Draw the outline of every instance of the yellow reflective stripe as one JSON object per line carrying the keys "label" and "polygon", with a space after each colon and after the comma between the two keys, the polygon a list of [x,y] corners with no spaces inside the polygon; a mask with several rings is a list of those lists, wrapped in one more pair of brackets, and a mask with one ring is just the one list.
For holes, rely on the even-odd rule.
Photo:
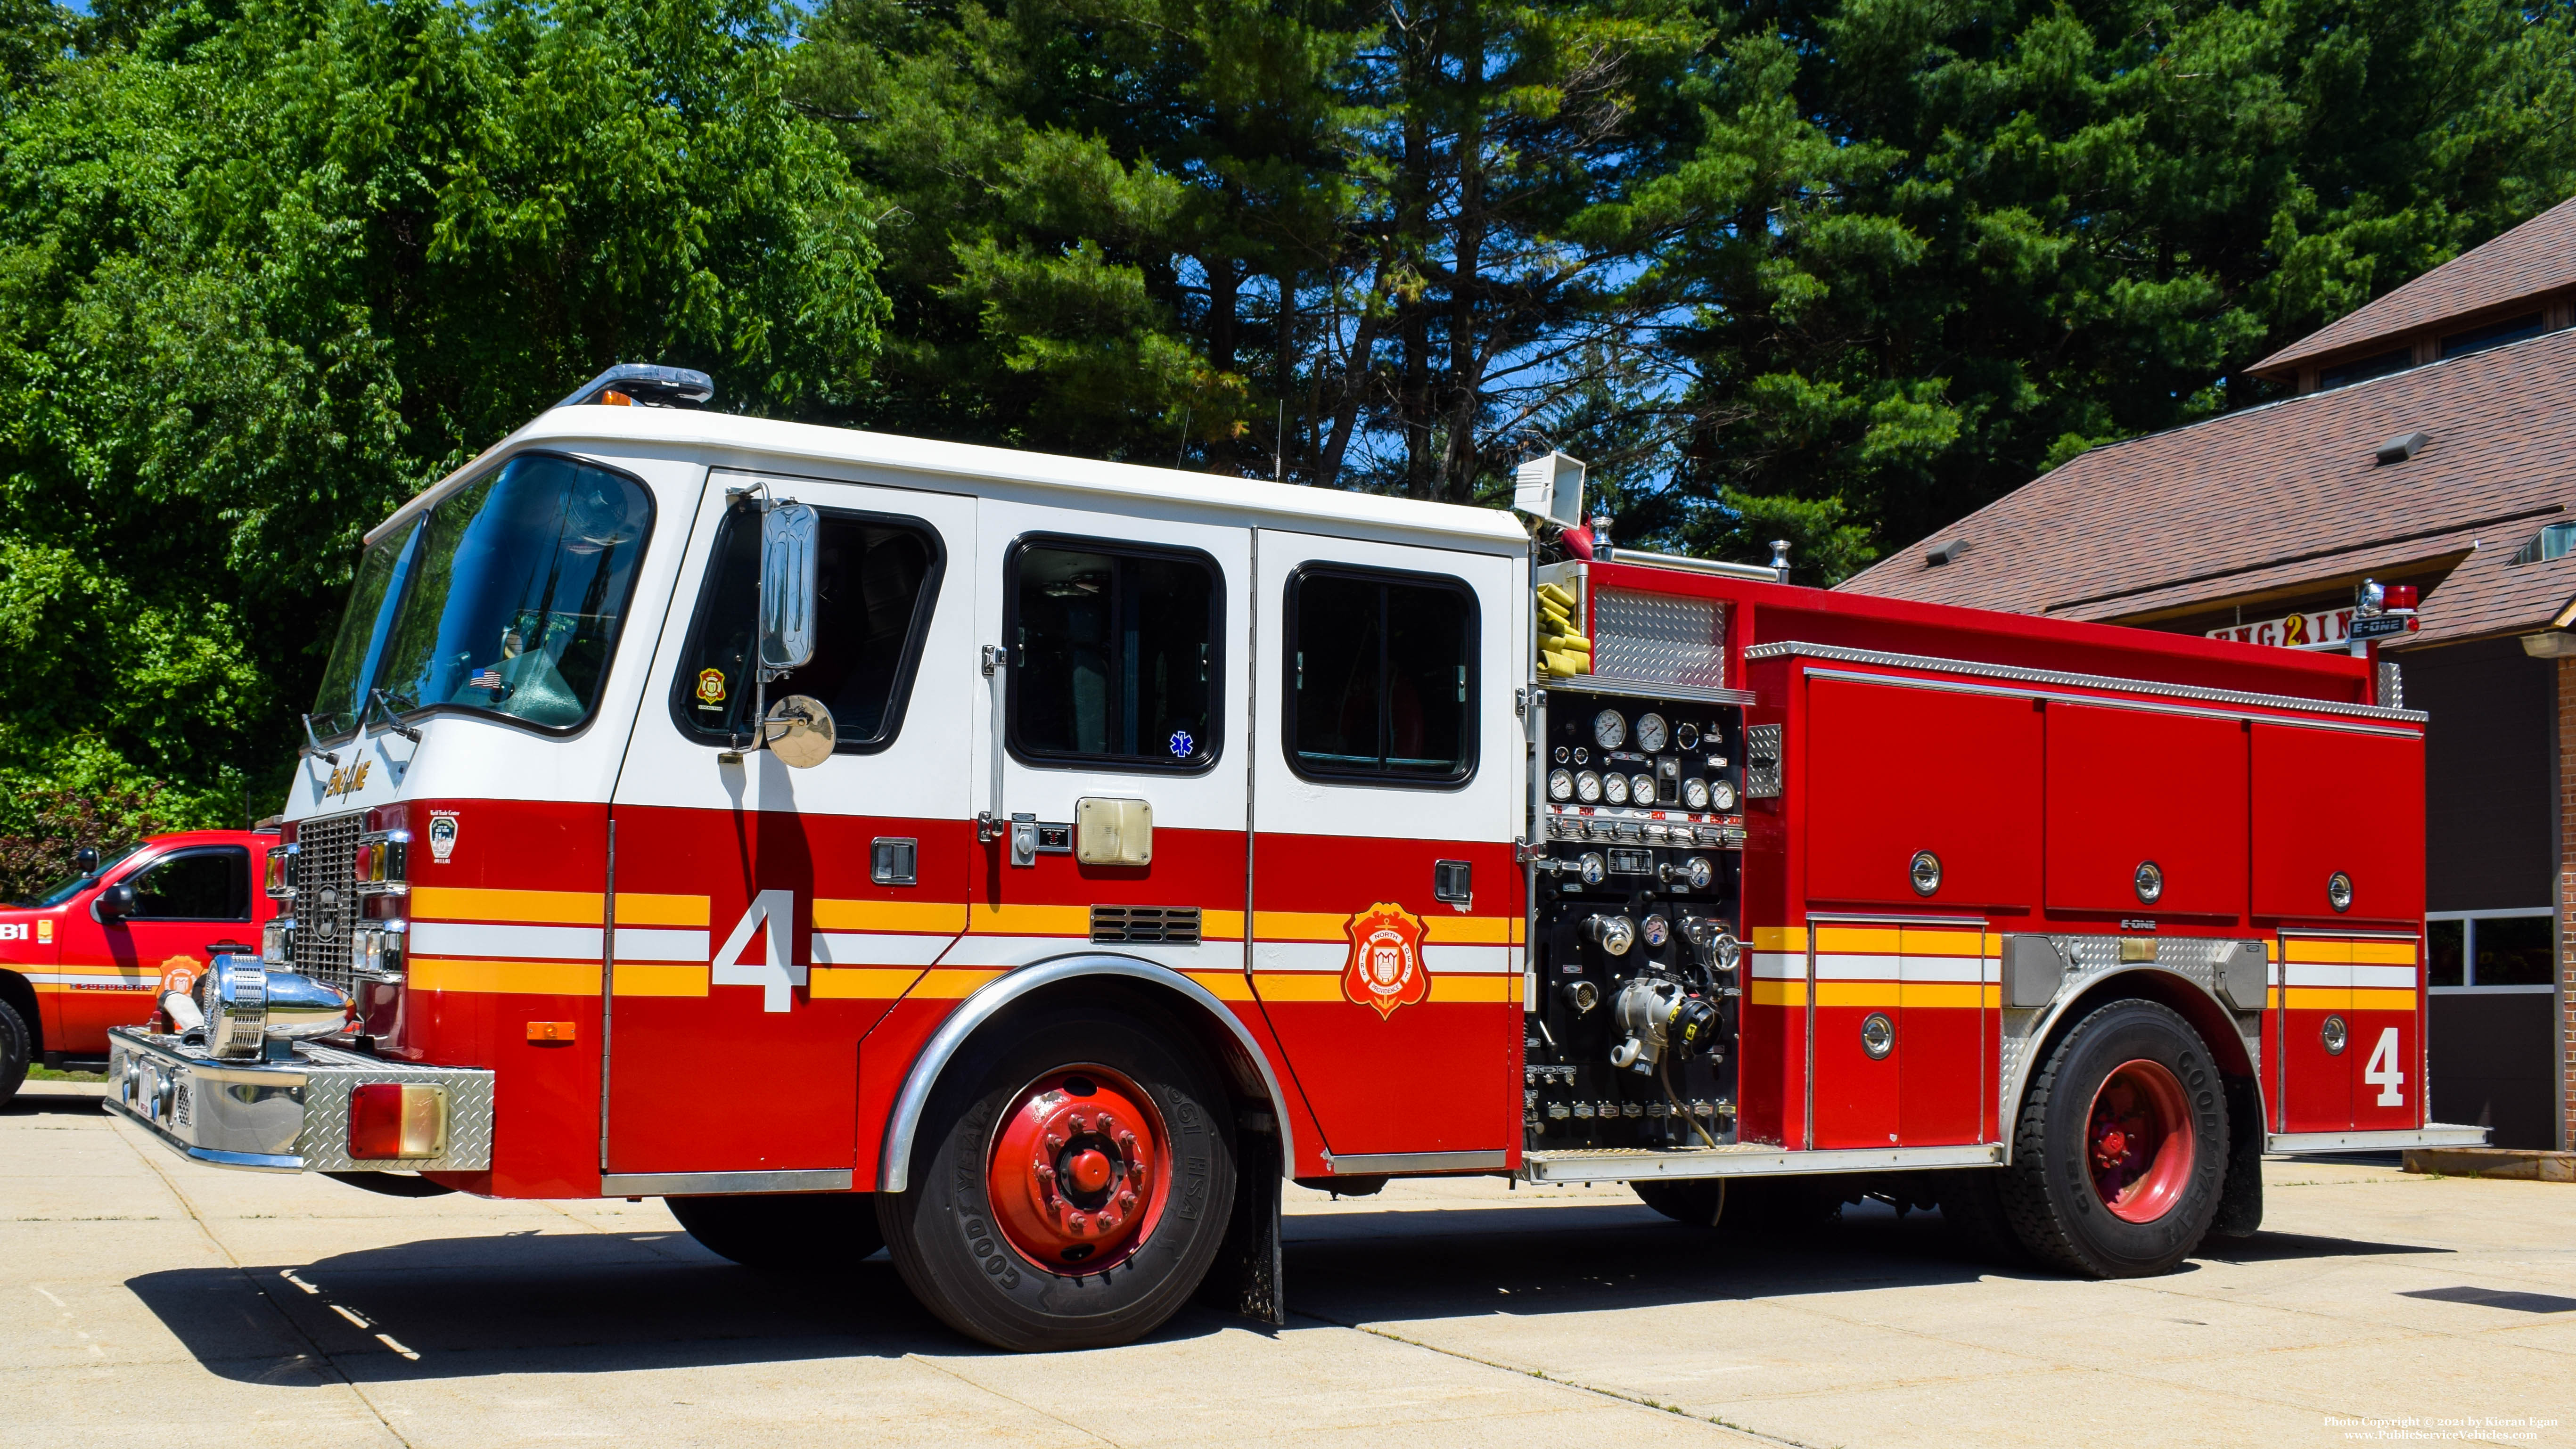
{"label": "yellow reflective stripe", "polygon": [[1982,930],[1963,930],[1908,926],[1901,929],[1902,955],[1973,957],[1984,954],[1984,935]]}
{"label": "yellow reflective stripe", "polygon": [[710,898],[702,895],[683,895],[619,892],[615,899],[617,925],[622,926],[670,926],[704,928],[710,926]]}
{"label": "yellow reflective stripe", "polygon": [[1747,999],[1753,1004],[1765,1006],[1804,1007],[1806,982],[1800,980],[1793,981],[1757,978],[1749,983]]}
{"label": "yellow reflective stripe", "polygon": [[1511,927],[1518,924],[1518,918],[1499,916],[1437,916],[1424,918],[1426,942],[1437,944],[1508,944],[1512,941]]}
{"label": "yellow reflective stripe", "polygon": [[2287,943],[2287,960],[2294,963],[2350,964],[2353,960],[2352,943],[2348,941],[2292,938]]}
{"label": "yellow reflective stripe", "polygon": [[1898,982],[1845,982],[1821,981],[1816,984],[1818,1005],[1841,1007],[1893,1007],[1898,1005]]}
{"label": "yellow reflective stripe", "polygon": [[1977,1008],[1983,994],[1976,983],[1921,983],[1908,982],[1899,984],[1898,994],[1901,1005],[1906,1008]]}
{"label": "yellow reflective stripe", "polygon": [[1230,1002],[1255,1000],[1249,981],[1242,972],[1206,972],[1192,971],[1183,973],[1208,990],[1220,1000]]}
{"label": "yellow reflective stripe", "polygon": [[1348,914],[1309,912],[1257,911],[1254,918],[1254,929],[1257,940],[1268,941],[1347,941]]}
{"label": "yellow reflective stripe", "polygon": [[1517,975],[1486,974],[1482,975],[1436,975],[1431,979],[1429,1001],[1436,1003],[1500,1003],[1514,999],[1512,990],[1520,983]]}
{"label": "yellow reflective stripe", "polygon": [[1345,1000],[1340,973],[1257,973],[1252,979],[1261,999],[1267,1002],[1308,1002]]}
{"label": "yellow reflective stripe", "polygon": [[813,908],[814,929],[829,931],[885,931],[956,935],[965,929],[967,910],[964,902],[816,898]]}
{"label": "yellow reflective stripe", "polygon": [[1817,950],[1821,953],[1877,955],[1897,955],[1902,953],[1902,931],[1895,927],[1819,926],[1817,930]]}
{"label": "yellow reflective stripe", "polygon": [[1242,940],[1244,933],[1245,913],[1241,911],[1221,910],[1204,910],[1201,919],[1201,940]]}
{"label": "yellow reflective stripe", "polygon": [[2350,1010],[2352,991],[2348,988],[2293,987],[2286,990],[2286,1003],[2289,1008],[2303,1010]]}
{"label": "yellow reflective stripe", "polygon": [[[455,888],[423,885],[409,892],[413,919],[572,924],[599,926],[603,924],[603,897],[601,893],[552,891]],[[703,910],[697,924],[705,924]]]}
{"label": "yellow reflective stripe", "polygon": [[710,993],[710,971],[707,965],[620,963],[615,966],[615,994],[622,997],[707,997]]}
{"label": "yellow reflective stripe", "polygon": [[2353,964],[2396,965],[2416,965],[2416,949],[2413,942],[2355,941],[2350,943]]}
{"label": "yellow reflective stripe", "polygon": [[600,966],[596,963],[552,961],[453,960],[431,958],[414,960],[409,967],[409,983],[415,990],[494,994],[545,994],[598,996],[600,988]]}
{"label": "yellow reflective stripe", "polygon": [[2413,1012],[2417,1003],[2417,993],[2410,989],[2380,988],[2354,988],[2349,993],[2351,1000],[2350,1009],[2357,1011],[2396,1011]]}
{"label": "yellow reflective stripe", "polygon": [[1034,905],[1004,904],[1000,905],[973,904],[968,908],[966,929],[969,933],[1032,936],[1058,935],[1087,937],[1090,932],[1090,908],[1086,906]]}
{"label": "yellow reflective stripe", "polygon": [[1806,949],[1806,929],[1802,927],[1765,926],[1753,928],[1751,945],[1754,950],[1767,953],[1802,952]]}
{"label": "yellow reflective stripe", "polygon": [[809,996],[813,999],[864,999],[891,1000],[901,998],[924,973],[920,968],[847,968],[818,966],[809,968]]}
{"label": "yellow reflective stripe", "polygon": [[1005,973],[1000,970],[950,968],[929,970],[923,973],[919,983],[907,994],[907,999],[961,999]]}

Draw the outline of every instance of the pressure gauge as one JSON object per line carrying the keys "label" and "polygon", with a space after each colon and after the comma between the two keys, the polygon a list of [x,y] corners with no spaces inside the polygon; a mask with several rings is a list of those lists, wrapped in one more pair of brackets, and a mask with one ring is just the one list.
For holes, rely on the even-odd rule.
{"label": "pressure gauge", "polygon": [[1658,714],[1649,712],[1641,716],[1636,723],[1635,736],[1638,750],[1649,754],[1662,752],[1668,742],[1667,722]]}
{"label": "pressure gauge", "polygon": [[1583,803],[1594,804],[1602,800],[1603,786],[1601,776],[1587,769],[1575,775],[1574,784],[1577,797]]}
{"label": "pressure gauge", "polygon": [[1709,793],[1712,808],[1721,813],[1733,811],[1737,806],[1738,797],[1736,788],[1731,781],[1720,779],[1711,786]]}
{"label": "pressure gauge", "polygon": [[1610,804],[1619,805],[1629,803],[1629,785],[1626,776],[1616,773],[1609,773],[1602,778],[1601,787],[1605,798]]}
{"label": "pressure gauge", "polygon": [[1665,944],[1670,936],[1670,925],[1662,914],[1649,914],[1641,924],[1641,937],[1649,947],[1659,947]]}
{"label": "pressure gauge", "polygon": [[1682,802],[1688,809],[1696,811],[1709,809],[1710,794],[1707,782],[1699,777],[1691,777],[1684,781],[1682,787]]}
{"label": "pressure gauge", "polygon": [[1586,852],[1578,859],[1578,877],[1585,885],[1599,885],[1606,877],[1606,864],[1602,855],[1597,852]]}
{"label": "pressure gauge", "polygon": [[1554,762],[1561,765],[1568,762],[1570,757],[1569,748],[1561,745],[1554,748],[1553,754]]}
{"label": "pressure gauge", "polygon": [[1632,779],[1632,797],[1635,803],[1641,806],[1650,805],[1656,802],[1657,790],[1654,777],[1646,773],[1638,773]]}
{"label": "pressure gauge", "polygon": [[1706,890],[1713,881],[1714,873],[1712,865],[1705,857],[1693,856],[1685,861],[1683,867],[1684,879],[1692,890]]}
{"label": "pressure gauge", "polygon": [[1683,751],[1689,751],[1697,747],[1700,739],[1700,732],[1695,723],[1685,722],[1675,727],[1673,734],[1673,742],[1676,748]]}
{"label": "pressure gauge", "polygon": [[1627,740],[1627,728],[1624,718],[1616,710],[1604,709],[1597,714],[1593,723],[1593,736],[1597,746],[1606,751],[1619,749]]}
{"label": "pressure gauge", "polygon": [[1559,767],[1549,774],[1547,782],[1548,795],[1551,800],[1562,802],[1574,798],[1575,784],[1572,772]]}

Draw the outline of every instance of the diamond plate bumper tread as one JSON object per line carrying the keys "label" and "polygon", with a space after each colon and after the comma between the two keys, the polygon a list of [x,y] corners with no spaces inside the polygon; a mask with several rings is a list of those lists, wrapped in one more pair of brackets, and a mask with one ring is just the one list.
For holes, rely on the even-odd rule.
{"label": "diamond plate bumper tread", "polygon": [[[297,1043],[289,1059],[276,1062],[222,1062],[174,1037],[117,1027],[111,1031],[108,1110],[141,1125],[181,1155],[214,1165],[268,1171],[483,1171],[490,1167],[493,1132],[493,1075],[489,1070],[424,1066],[386,1061],[317,1043]],[[350,1158],[347,1148],[351,1097],[359,1085],[391,1082],[437,1085],[446,1089],[449,1115],[444,1154],[434,1158],[387,1160]]]}

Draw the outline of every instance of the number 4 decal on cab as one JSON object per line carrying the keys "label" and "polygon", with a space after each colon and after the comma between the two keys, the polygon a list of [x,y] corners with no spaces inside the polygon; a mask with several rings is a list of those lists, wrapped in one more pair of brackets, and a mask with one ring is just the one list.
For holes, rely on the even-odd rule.
{"label": "number 4 decal on cab", "polygon": [[2401,1106],[2405,1103],[2400,1089],[2406,1077],[2400,1068],[2399,1045],[2399,1029],[2392,1026],[2384,1029],[2365,1064],[2363,1082],[2382,1088],[2374,1103],[2380,1106]]}
{"label": "number 4 decal on cab", "polygon": [[[807,966],[794,963],[791,947],[794,910],[792,890],[764,890],[759,892],[711,961],[711,984],[763,987],[763,1011],[781,1014],[792,1009],[792,988],[808,985]],[[766,961],[750,963],[741,960],[755,933],[766,924]]]}

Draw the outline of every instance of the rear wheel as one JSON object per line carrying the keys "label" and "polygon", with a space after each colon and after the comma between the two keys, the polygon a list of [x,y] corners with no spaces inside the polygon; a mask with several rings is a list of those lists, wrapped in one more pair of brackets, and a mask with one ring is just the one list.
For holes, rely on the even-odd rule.
{"label": "rear wheel", "polygon": [[2017,1124],[2014,1162],[1997,1183],[2004,1212],[2024,1245],[2044,1262],[2091,1277],[2144,1276],[2166,1272],[2198,1246],[2217,1212],[2229,1140],[2223,1081],[2200,1037],[2178,1014],[2151,1001],[2123,1000],[2106,1004],[2083,1019],[2059,1041],[2028,1087]]}
{"label": "rear wheel", "polygon": [[5,1107],[17,1095],[31,1064],[34,1038],[29,1026],[14,1006],[5,1000],[0,1000],[0,1107]]}
{"label": "rear wheel", "polygon": [[852,1265],[871,1255],[884,1244],[870,1193],[789,1193],[665,1198],[665,1206],[699,1244],[734,1262],[757,1269],[808,1272],[827,1267]]}
{"label": "rear wheel", "polygon": [[1727,1184],[1724,1178],[1634,1181],[1629,1184],[1644,1203],[1666,1217],[1689,1226],[1707,1228],[1716,1227],[1726,1212]]}
{"label": "rear wheel", "polygon": [[1080,1006],[1032,1013],[989,1027],[950,1065],[921,1120],[906,1193],[878,1195],[880,1216],[892,1258],[917,1299],[954,1328],[996,1347],[1027,1352],[1122,1344],[1157,1328],[1190,1298],[1222,1245],[1235,1192],[1231,1113],[1202,1062],[1175,1031],[1122,1011]]}

